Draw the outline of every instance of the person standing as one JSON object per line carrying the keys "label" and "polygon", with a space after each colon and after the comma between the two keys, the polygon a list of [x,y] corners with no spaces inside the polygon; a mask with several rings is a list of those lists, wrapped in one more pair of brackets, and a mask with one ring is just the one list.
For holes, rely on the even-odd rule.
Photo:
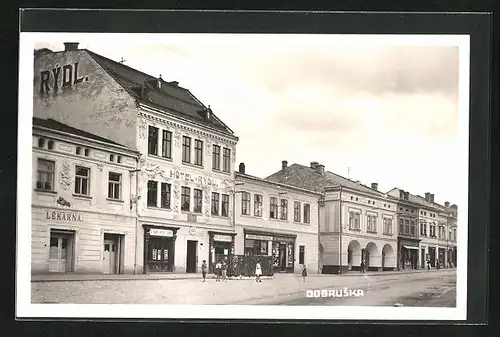
{"label": "person standing", "polygon": [[305,282],[307,275],[307,271],[306,266],[304,263],[302,270],[303,283],[304,282]]}
{"label": "person standing", "polygon": [[427,260],[427,268],[429,272],[431,268],[430,261],[430,260]]}
{"label": "person standing", "polygon": [[256,282],[258,282],[262,283],[261,278],[262,273],[262,269],[260,263],[260,261],[259,260],[256,264],[255,274],[256,276]]}
{"label": "person standing", "polygon": [[203,260],[202,267],[201,266],[202,272],[203,281],[201,282],[205,282],[206,280],[206,275],[207,267],[206,260]]}
{"label": "person standing", "polygon": [[225,259],[222,263],[221,268],[222,275],[222,279],[223,281],[227,281],[227,265]]}
{"label": "person standing", "polygon": [[366,261],[362,260],[361,265],[361,270],[360,268],[361,273],[365,273],[365,262]]}
{"label": "person standing", "polygon": [[221,272],[221,262],[219,261],[217,261],[215,268],[216,278],[216,282],[220,282]]}

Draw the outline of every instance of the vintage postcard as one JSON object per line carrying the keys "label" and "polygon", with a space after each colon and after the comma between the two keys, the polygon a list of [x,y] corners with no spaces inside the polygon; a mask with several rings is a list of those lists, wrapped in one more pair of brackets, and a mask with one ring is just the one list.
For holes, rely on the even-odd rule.
{"label": "vintage postcard", "polygon": [[469,37],[465,35],[385,35],[131,34],[21,33],[20,42],[17,317],[300,319],[464,320],[466,316],[467,277],[469,97]]}

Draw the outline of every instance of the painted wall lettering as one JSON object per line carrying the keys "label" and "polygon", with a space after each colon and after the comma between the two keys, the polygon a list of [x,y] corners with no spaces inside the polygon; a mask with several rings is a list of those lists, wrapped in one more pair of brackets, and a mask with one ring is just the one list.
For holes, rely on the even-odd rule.
{"label": "painted wall lettering", "polygon": [[62,66],[57,66],[50,70],[45,70],[40,72],[40,94],[48,93],[52,90],[57,92],[59,88],[69,87],[75,84],[78,84],[84,81],[88,81],[88,76],[83,76],[79,77],[78,68],[80,62],[76,62],[73,64],[69,64]]}
{"label": "painted wall lettering", "polygon": [[62,212],[52,211],[53,212],[46,211],[46,219],[49,220],[69,221],[74,222],[83,222],[82,214],[78,214],[66,212]]}
{"label": "painted wall lettering", "polygon": [[176,170],[170,170],[170,178],[196,183],[201,185],[217,187],[219,185],[215,179],[201,176],[192,175],[188,173],[183,172]]}

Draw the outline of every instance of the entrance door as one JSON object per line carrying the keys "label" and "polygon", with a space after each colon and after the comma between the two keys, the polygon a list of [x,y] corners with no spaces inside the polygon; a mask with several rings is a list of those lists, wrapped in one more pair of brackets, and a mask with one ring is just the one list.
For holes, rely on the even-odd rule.
{"label": "entrance door", "polygon": [[106,274],[115,274],[116,272],[117,251],[118,251],[116,242],[111,240],[105,240],[104,243],[103,266],[103,273]]}
{"label": "entrance door", "polygon": [[280,260],[279,266],[279,270],[282,271],[286,271],[286,255],[287,257],[286,250],[286,243],[280,243],[279,250],[279,262]]}
{"label": "entrance door", "polygon": [[51,233],[50,241],[49,264],[49,272],[53,272],[64,273],[71,271],[71,237],[68,235],[56,233]]}
{"label": "entrance door", "polygon": [[186,272],[189,273],[196,273],[197,259],[197,241],[193,241],[189,240],[187,242],[187,253],[186,268]]}
{"label": "entrance door", "polygon": [[425,258],[425,248],[424,248],[422,249],[421,250],[421,268],[425,268],[426,259]]}

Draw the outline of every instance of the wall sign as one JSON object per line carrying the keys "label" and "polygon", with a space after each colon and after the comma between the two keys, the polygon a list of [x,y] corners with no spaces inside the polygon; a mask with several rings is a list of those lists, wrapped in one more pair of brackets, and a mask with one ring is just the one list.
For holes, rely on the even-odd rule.
{"label": "wall sign", "polygon": [[88,81],[88,77],[79,77],[78,68],[79,62],[75,62],[74,64],[67,64],[63,66],[57,66],[49,70],[45,70],[40,72],[40,93],[43,94],[50,92],[52,90],[57,92],[59,88],[70,87],[73,85],[78,84],[84,81]]}
{"label": "wall sign", "polygon": [[223,242],[232,242],[232,237],[228,235],[214,235],[213,238],[214,241]]}
{"label": "wall sign", "polygon": [[188,182],[199,183],[197,184],[217,187],[219,185],[216,179],[195,175],[177,170],[172,169],[171,171],[170,169],[170,178],[187,181]]}
{"label": "wall sign", "polygon": [[81,214],[72,213],[68,212],[46,211],[46,219],[49,220],[69,221],[74,222],[83,222],[83,218]]}
{"label": "wall sign", "polygon": [[250,234],[246,234],[245,238],[248,239],[258,240],[267,241],[273,241],[273,237],[269,236],[255,235]]}
{"label": "wall sign", "polygon": [[173,232],[172,230],[160,229],[155,228],[151,228],[148,233],[152,236],[173,237]]}
{"label": "wall sign", "polygon": [[295,240],[294,238],[286,237],[273,237],[273,241],[290,242],[294,242]]}

